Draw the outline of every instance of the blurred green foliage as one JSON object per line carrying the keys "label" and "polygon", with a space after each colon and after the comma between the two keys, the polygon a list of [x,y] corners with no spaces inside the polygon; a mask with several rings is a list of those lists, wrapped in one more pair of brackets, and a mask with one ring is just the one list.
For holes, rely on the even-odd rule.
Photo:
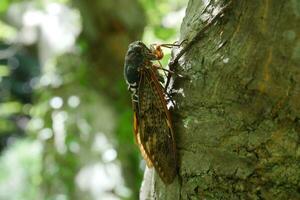
{"label": "blurred green foliage", "polygon": [[0,13],[6,11],[9,5],[9,0],[4,0],[0,2]]}
{"label": "blurred green foliage", "polygon": [[29,139],[23,139],[15,142],[5,150],[2,153],[0,159],[0,199],[39,199],[40,195],[39,186],[43,180],[40,173],[42,160],[41,153],[42,148],[41,144],[37,141],[33,141]]}
{"label": "blurred green foliage", "polygon": [[[137,199],[144,166],[137,148],[134,143],[132,127],[132,112],[130,102],[130,97],[123,79],[122,64],[126,46],[133,39],[139,39],[148,44],[155,43],[173,43],[178,37],[180,18],[170,23],[167,19],[169,14],[179,16],[187,1],[179,0],[139,0],[147,19],[147,24],[142,38],[135,38],[141,35],[137,33],[129,34],[129,40],[122,33],[127,31],[121,23],[115,17],[114,13],[119,11],[107,12],[108,4],[98,2],[97,6],[103,6],[104,13],[92,15],[93,10],[88,10],[83,0],[22,1],[14,0],[0,0],[0,164],[0,199],[12,200],[27,199],[61,199],[65,200],[70,199]],[[73,40],[69,33],[74,32],[74,39],[77,39],[73,46],[63,47],[54,45],[61,32],[62,37],[58,39],[59,44]],[[106,26],[100,28],[91,23],[92,19],[96,24],[99,17],[103,17]],[[59,30],[52,29],[49,36],[46,28],[52,25],[62,26]],[[86,28],[95,32],[91,38],[85,33]],[[170,55],[169,51],[161,64],[166,65]],[[83,29],[81,35],[76,35],[76,29]],[[63,13],[63,20],[59,20],[59,12]],[[138,22],[137,26],[142,27],[144,22]],[[66,24],[69,16],[72,23]],[[100,40],[92,38],[99,35]],[[19,5],[19,12],[14,12]],[[79,13],[82,19],[76,18]],[[88,26],[95,26],[91,30]],[[63,32],[64,27],[67,31]]]}
{"label": "blurred green foliage", "polygon": [[160,0],[162,1],[154,0],[140,0],[143,5],[146,9],[145,10],[147,14],[148,24],[146,28],[146,31],[144,35],[144,39],[146,39],[146,42],[159,42],[157,41],[163,42],[172,43],[178,38],[179,34],[179,30],[180,22],[175,24],[174,26],[169,26],[163,23],[163,18],[165,18],[168,14],[180,11],[180,10],[185,8],[187,1],[179,0]]}

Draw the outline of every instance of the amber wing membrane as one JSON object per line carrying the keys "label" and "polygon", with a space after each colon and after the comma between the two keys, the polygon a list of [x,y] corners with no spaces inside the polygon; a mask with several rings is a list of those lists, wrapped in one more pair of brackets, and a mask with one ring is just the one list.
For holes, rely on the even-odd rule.
{"label": "amber wing membrane", "polygon": [[139,130],[139,121],[138,112],[139,114],[138,107],[138,102],[133,101],[134,119],[134,127],[135,141],[137,144],[143,157],[146,162],[146,163],[149,168],[153,167],[152,161],[150,159],[146,153],[144,147],[141,142]]}
{"label": "amber wing membrane", "polygon": [[169,111],[168,111],[162,87],[159,82],[156,74],[157,74],[155,67],[151,66],[148,68],[144,68],[141,70],[141,74],[138,92],[139,99],[138,102],[138,139],[141,145],[140,149],[145,151],[147,159],[149,159],[164,183],[168,184],[172,182],[177,173],[176,151],[175,144]]}

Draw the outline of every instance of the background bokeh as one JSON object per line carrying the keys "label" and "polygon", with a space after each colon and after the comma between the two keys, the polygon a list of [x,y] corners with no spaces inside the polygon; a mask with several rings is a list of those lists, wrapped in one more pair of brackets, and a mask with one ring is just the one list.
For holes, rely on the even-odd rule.
{"label": "background bokeh", "polygon": [[[129,43],[135,40],[143,40],[146,44],[157,43],[173,43],[178,37],[181,22],[184,15],[187,1],[181,0],[100,0],[96,1],[78,0],[0,0],[0,196],[0,200],[64,200],[137,199],[145,165],[134,143],[132,128],[132,114],[130,96],[123,78],[123,60]],[[162,62],[165,66],[170,56],[169,51]]]}

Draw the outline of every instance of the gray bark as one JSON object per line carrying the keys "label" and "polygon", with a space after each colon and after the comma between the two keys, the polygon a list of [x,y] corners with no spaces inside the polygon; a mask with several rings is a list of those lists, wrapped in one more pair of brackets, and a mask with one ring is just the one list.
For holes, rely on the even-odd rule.
{"label": "gray bark", "polygon": [[[256,1],[233,1],[230,8],[216,24],[208,29],[203,38],[188,51],[180,61],[177,70],[184,78],[176,77],[174,88],[182,90],[184,94],[177,94],[175,98],[177,105],[172,115],[179,157],[179,173],[177,178],[170,186],[165,186],[156,174],[151,182],[154,188],[149,195],[149,199],[300,199],[300,101],[300,3],[296,0],[280,1],[270,0]],[[209,5],[205,5],[200,1],[190,0],[181,29],[181,40],[186,39],[190,40],[212,16],[218,12],[218,7],[227,3],[210,1]]]}

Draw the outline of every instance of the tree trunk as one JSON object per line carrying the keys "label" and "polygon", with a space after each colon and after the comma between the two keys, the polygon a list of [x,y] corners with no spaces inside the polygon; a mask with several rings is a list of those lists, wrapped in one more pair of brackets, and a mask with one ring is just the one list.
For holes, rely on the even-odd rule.
{"label": "tree trunk", "polygon": [[[145,178],[141,192],[141,199],[282,199],[300,199],[300,94],[300,4],[298,0],[281,1],[269,0],[257,1],[232,1],[229,8],[217,22],[206,31],[203,38],[193,45],[181,59],[176,71],[184,77],[176,77],[174,88],[183,92],[176,94],[175,100],[177,104],[173,114],[173,121],[179,157],[179,170],[178,177],[170,186],[165,186],[156,174],[146,171]],[[190,41],[205,24],[205,20],[211,19],[226,2],[220,1],[209,1],[209,5],[203,5],[202,1],[190,0],[181,29],[181,40],[186,39]]]}

